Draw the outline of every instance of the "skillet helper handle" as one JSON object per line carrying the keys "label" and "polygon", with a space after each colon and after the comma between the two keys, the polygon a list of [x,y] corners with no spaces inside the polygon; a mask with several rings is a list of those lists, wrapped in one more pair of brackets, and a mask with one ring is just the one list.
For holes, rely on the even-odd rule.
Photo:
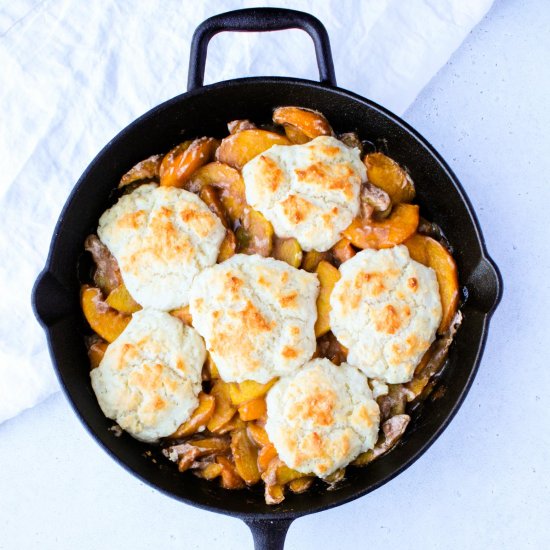
{"label": "skillet helper handle", "polygon": [[280,519],[276,520],[258,519],[256,520],[245,520],[253,535],[254,545],[254,550],[283,550],[287,532],[293,520],[294,519]]}
{"label": "skillet helper handle", "polygon": [[280,8],[249,8],[219,14],[207,19],[197,27],[192,38],[188,78],[188,91],[202,87],[203,83],[208,44],[211,38],[221,32],[231,31],[236,32],[265,32],[290,29],[300,29],[308,33],[314,43],[321,84],[336,86],[336,80],[329,38],[326,29],[318,19],[311,15],[304,12]]}

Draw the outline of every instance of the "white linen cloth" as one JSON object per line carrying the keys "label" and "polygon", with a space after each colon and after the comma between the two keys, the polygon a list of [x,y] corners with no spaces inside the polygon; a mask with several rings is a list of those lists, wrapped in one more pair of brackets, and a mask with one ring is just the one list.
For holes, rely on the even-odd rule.
{"label": "white linen cloth", "polygon": [[[232,9],[262,5],[286,7],[314,13],[326,26],[330,36],[338,85],[378,102],[401,115],[491,6],[493,0],[354,0],[257,2],[230,0],[211,2],[172,0],[156,2],[53,0],[22,0],[3,3],[0,9],[0,409],[0,422],[41,401],[59,388],[47,351],[45,338],[31,311],[30,298],[33,283],[45,261],[54,225],[71,189],[91,159],[118,131],[147,110],[185,90],[190,41],[194,29],[206,17]],[[308,36],[299,30],[262,34],[225,33],[214,38],[209,47],[205,83],[210,83],[235,77],[265,75],[286,75],[318,80],[313,46]]]}

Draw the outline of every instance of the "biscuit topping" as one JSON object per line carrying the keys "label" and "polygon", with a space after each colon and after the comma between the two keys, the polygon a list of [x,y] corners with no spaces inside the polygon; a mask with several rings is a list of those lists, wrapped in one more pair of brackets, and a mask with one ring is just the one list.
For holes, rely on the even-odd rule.
{"label": "biscuit topping", "polygon": [[146,184],[124,196],[111,208],[102,215],[99,222],[98,233],[101,240],[109,249],[118,262],[124,282],[130,293],[141,306],[164,310],[169,310],[187,305],[189,288],[194,277],[204,268],[215,263],[225,230],[220,221],[195,194],[172,187],[158,187],[154,184]]}
{"label": "biscuit topping", "polygon": [[332,330],[340,343],[349,349],[348,362],[362,370],[370,377],[377,378],[393,384],[407,382],[412,378],[416,366],[434,338],[442,313],[437,280],[434,271],[412,260],[405,245],[382,250],[365,249],[340,266],[341,279],[335,284],[330,300],[331,305],[330,322]]}
{"label": "biscuit topping", "polygon": [[373,447],[377,439],[380,415],[379,408],[373,397],[366,377],[357,369],[345,363],[337,366],[327,359],[314,359],[293,374],[278,381],[270,390],[267,397],[267,415],[266,430],[280,457],[288,466],[302,473],[325,477],[350,462],[360,453]]}
{"label": "biscuit topping", "polygon": [[335,138],[328,136],[320,136],[303,145],[275,146],[248,162],[243,168],[247,201],[270,221],[279,237],[295,237],[303,249],[326,251],[340,239],[340,232],[346,228],[359,211],[359,194],[362,182],[366,181],[366,168],[360,160],[358,150],[349,148]]}
{"label": "biscuit topping", "polygon": [[237,382],[248,380],[264,383],[275,377],[291,373],[312,357],[315,347],[314,325],[316,317],[316,301],[318,290],[318,281],[315,275],[294,268],[284,262],[259,256],[239,254],[220,264],[204,270],[193,283],[190,295],[190,310],[195,327],[203,337],[222,378],[226,381]]}

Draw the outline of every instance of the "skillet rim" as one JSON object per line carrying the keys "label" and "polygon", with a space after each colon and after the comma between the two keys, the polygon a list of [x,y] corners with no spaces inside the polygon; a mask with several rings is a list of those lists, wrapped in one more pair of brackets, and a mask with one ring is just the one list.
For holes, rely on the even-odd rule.
{"label": "skillet rim", "polygon": [[[45,331],[49,353],[58,380],[63,391],[76,415],[87,431],[100,446],[108,454],[127,471],[147,485],[172,498],[198,508],[239,518],[247,522],[262,520],[281,520],[292,521],[296,518],[330,509],[352,501],[373,491],[395,478],[420,458],[435,442],[454,418],[463,403],[477,373],[486,343],[490,319],[502,297],[502,278],[496,265],[487,252],[485,240],[481,231],[478,219],[468,197],[454,173],[442,157],[429,142],[412,127],[399,117],[380,105],[355,93],[336,86],[331,86],[311,80],[287,77],[247,77],[218,82],[180,94],[152,108],[129,124],[119,132],[98,152],[79,178],[68,196],[54,229],[45,266],[37,278],[32,291],[32,303],[34,314]],[[478,348],[471,368],[464,386],[458,395],[451,409],[431,436],[397,468],[376,482],[357,490],[350,495],[335,498],[333,502],[309,506],[307,511],[242,512],[215,504],[207,504],[183,497],[161,487],[133,469],[106,444],[101,440],[80,410],[70,393],[59,370],[52,346],[50,329],[40,316],[37,305],[37,298],[40,294],[40,281],[51,269],[53,252],[57,244],[61,225],[78,189],[85,184],[89,173],[113,145],[120,140],[132,129],[136,128],[145,120],[155,116],[163,110],[197,95],[206,94],[210,91],[243,84],[282,85],[299,85],[343,96],[354,102],[378,112],[412,136],[420,147],[424,147],[446,175],[454,187],[463,203],[470,218],[480,250],[480,263],[485,261],[494,275],[496,292],[493,302],[487,312],[481,312],[483,320]],[[226,504],[231,505],[232,500],[228,499]]]}

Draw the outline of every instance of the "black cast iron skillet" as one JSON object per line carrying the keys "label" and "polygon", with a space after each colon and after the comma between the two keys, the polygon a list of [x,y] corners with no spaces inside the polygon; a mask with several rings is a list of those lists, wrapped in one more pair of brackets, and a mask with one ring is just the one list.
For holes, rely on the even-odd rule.
{"label": "black cast iron skillet", "polygon": [[[46,332],[52,359],[62,386],[76,413],[95,439],[127,470],[155,488],[188,504],[240,518],[251,527],[257,549],[281,549],[290,523],[298,517],[330,508],[367,494],[396,476],[415,461],[438,437],[457,411],[471,385],[484,348],[490,316],[501,297],[501,282],[498,270],[487,254],[475,214],[458,181],[441,157],[414,129],[379,105],[336,86],[328,35],[320,22],[309,14],[284,9],[246,9],[215,16],[200,25],[193,36],[187,92],[156,107],[128,126],[106,145],[82,175],[66,203],[54,233],[47,263],[34,288],[33,299],[36,315]],[[448,364],[439,383],[445,390],[437,400],[429,400],[416,412],[401,444],[389,454],[363,469],[349,468],[345,479],[336,490],[328,492],[320,485],[304,495],[290,495],[278,506],[266,506],[261,490],[226,491],[211,482],[178,473],[173,465],[158,457],[156,463],[144,452],[152,450],[153,459],[157,451],[125,434],[117,438],[108,428],[114,424],[102,415],[90,385],[88,360],[83,339],[84,322],[80,310],[77,265],[86,235],[95,230],[99,216],[111,203],[111,194],[122,174],[137,162],[152,154],[166,151],[182,140],[204,135],[225,136],[227,121],[242,118],[266,122],[270,120],[273,108],[280,105],[298,105],[316,109],[324,113],[337,132],[354,130],[372,141],[385,140],[389,155],[409,168],[417,187],[417,198],[423,216],[441,226],[454,250],[465,298],[463,308],[464,322],[449,353]],[[219,31],[269,31],[297,28],[307,32],[314,41],[321,83],[291,78],[243,78],[202,86],[208,42]]]}

